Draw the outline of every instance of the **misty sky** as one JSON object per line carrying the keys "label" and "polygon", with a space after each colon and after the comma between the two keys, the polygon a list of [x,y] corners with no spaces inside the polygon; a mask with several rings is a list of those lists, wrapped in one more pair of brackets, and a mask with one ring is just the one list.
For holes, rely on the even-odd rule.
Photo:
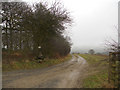
{"label": "misty sky", "polygon": [[[105,40],[110,40],[108,39],[112,38],[117,40],[117,33],[118,15],[118,1],[120,0],[59,0],[70,13],[72,18],[73,18],[73,23],[71,27],[68,27],[67,32],[67,34],[71,37],[73,45],[72,46],[72,51],[75,51],[86,52],[90,49],[94,49],[94,50],[102,52],[105,48],[104,46]],[[22,0],[25,1],[32,3],[37,2],[42,0]],[[51,2],[54,0],[44,0],[43,1]]]}

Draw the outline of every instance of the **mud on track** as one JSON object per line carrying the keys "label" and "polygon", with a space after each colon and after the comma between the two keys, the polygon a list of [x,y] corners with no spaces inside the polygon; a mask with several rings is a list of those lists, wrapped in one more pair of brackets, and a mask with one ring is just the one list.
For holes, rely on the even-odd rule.
{"label": "mud on track", "polygon": [[73,55],[71,60],[68,61],[61,64],[60,64],[46,68],[42,69],[27,70],[23,70],[8,72],[3,72],[3,88],[79,88],[83,86],[79,85],[82,83],[82,76],[84,72],[84,69],[87,65],[86,60],[79,56],[76,57]]}

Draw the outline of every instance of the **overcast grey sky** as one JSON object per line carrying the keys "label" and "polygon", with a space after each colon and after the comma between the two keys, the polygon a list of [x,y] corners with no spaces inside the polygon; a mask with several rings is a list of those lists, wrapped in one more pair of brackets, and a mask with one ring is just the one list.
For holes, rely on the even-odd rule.
{"label": "overcast grey sky", "polygon": [[[73,45],[72,46],[72,51],[88,51],[89,49],[93,49],[103,51],[105,47],[104,48],[104,43],[106,39],[110,39],[110,37],[117,40],[117,32],[116,28],[118,23],[118,1],[120,0],[59,0],[70,13],[73,19],[73,23],[74,22],[72,26],[68,28],[68,33],[72,40]],[[42,0],[22,0],[25,1],[33,3],[34,3]],[[44,0],[42,1],[47,1],[51,2],[55,0]]]}

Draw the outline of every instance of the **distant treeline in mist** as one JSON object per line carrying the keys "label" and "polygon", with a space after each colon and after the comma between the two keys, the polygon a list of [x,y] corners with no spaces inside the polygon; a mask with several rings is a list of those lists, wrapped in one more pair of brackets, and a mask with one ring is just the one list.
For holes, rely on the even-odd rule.
{"label": "distant treeline in mist", "polygon": [[60,3],[56,2],[53,4],[49,5],[46,3],[40,2],[31,6],[24,2],[2,2],[2,11],[0,11],[0,13],[2,16],[2,38],[3,50],[7,52],[12,52],[19,51],[27,53],[32,53],[35,55],[37,55],[39,51],[38,47],[41,46],[41,51],[44,56],[52,58],[59,56],[66,56],[70,51],[71,47],[70,38],[66,36],[63,34],[65,30],[67,25],[70,25],[71,21],[71,19],[67,11],[63,6],[62,8]]}

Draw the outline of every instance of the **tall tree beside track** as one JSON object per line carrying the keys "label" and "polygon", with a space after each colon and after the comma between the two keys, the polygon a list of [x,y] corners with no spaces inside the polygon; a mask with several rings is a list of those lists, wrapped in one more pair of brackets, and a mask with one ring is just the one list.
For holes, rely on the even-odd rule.
{"label": "tall tree beside track", "polygon": [[[2,33],[3,45],[7,50],[8,51],[16,51],[33,52],[36,56],[38,53],[38,46],[41,46],[41,50],[44,55],[48,57],[55,57],[56,55],[60,56],[64,56],[68,54],[70,51],[71,45],[70,41],[63,36],[63,34],[66,28],[67,24],[69,24],[71,23],[71,19],[67,10],[63,7],[60,6],[62,5],[56,2],[50,6],[48,4],[44,3],[41,2],[36,4],[31,7],[26,3],[22,2],[4,2],[2,3],[3,7],[1,13],[3,17],[2,21],[3,27]],[[57,48],[58,46],[59,48],[59,49]]]}

